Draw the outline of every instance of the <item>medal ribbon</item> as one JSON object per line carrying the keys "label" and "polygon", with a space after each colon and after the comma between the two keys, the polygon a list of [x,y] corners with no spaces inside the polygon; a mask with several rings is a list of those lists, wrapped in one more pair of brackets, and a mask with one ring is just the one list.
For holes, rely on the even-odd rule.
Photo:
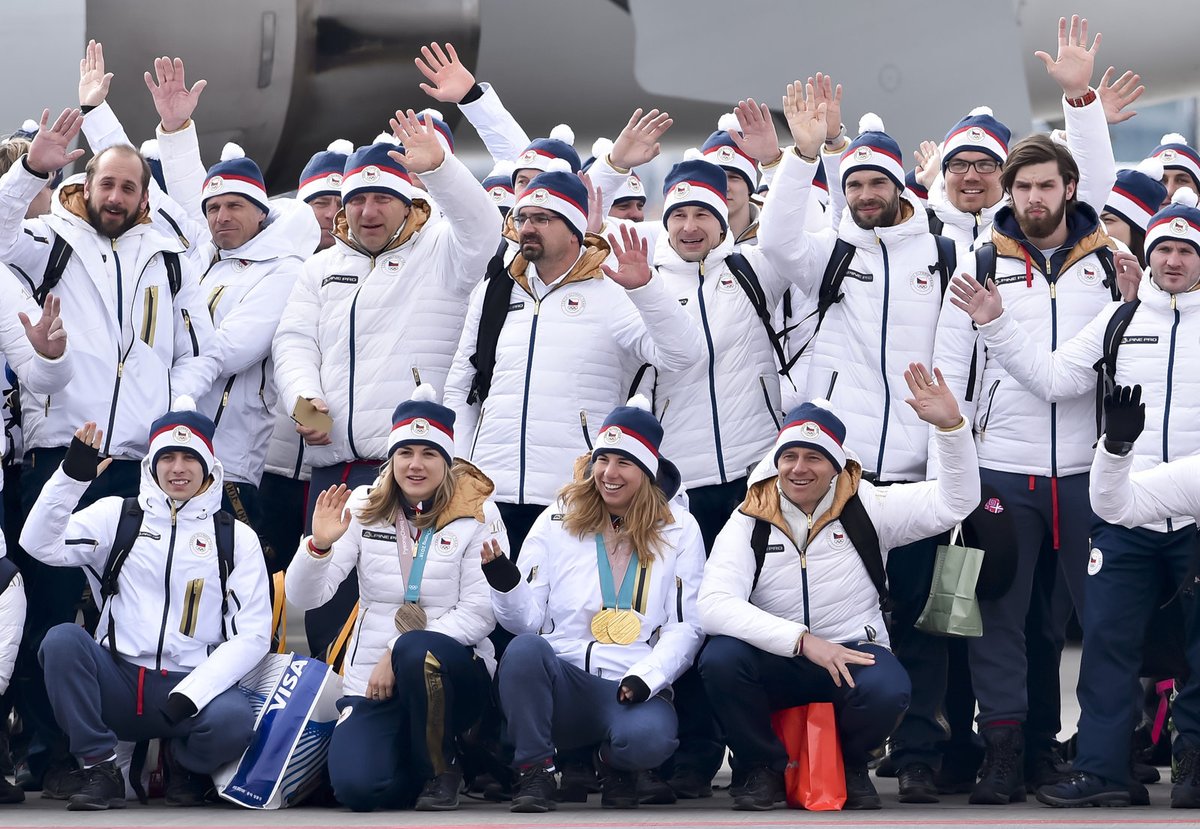
{"label": "medal ribbon", "polygon": [[409,569],[403,566],[413,543],[407,522],[402,516],[398,516],[397,527],[397,542],[400,553],[402,572],[407,569],[405,603],[418,603],[423,572],[434,535],[433,528],[428,528],[422,531],[416,543],[416,549]]}
{"label": "medal ribbon", "polygon": [[633,609],[633,596],[636,579],[636,573],[640,568],[636,561],[631,561],[625,572],[619,593],[615,589],[613,570],[609,561],[607,550],[602,533],[596,533],[597,566],[604,608],[622,609],[622,604],[625,609]]}

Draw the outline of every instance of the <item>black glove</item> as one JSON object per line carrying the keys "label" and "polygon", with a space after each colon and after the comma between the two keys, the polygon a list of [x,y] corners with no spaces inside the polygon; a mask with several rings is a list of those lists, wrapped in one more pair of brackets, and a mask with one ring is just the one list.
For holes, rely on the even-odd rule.
{"label": "black glove", "polygon": [[650,687],[638,676],[629,675],[622,680],[618,690],[618,703],[625,705],[646,702],[650,696]]}
{"label": "black glove", "polygon": [[180,693],[173,693],[168,696],[168,700],[161,710],[166,721],[173,726],[187,718],[196,714],[198,710],[192,700]]}
{"label": "black glove", "polygon": [[1141,385],[1131,386],[1116,386],[1110,394],[1106,394],[1104,400],[1105,428],[1105,448],[1116,454],[1125,454],[1143,431],[1145,422],[1145,407],[1141,400]]}
{"label": "black glove", "polygon": [[62,465],[63,471],[74,480],[87,482],[94,480],[97,476],[97,468],[100,461],[100,451],[77,437],[73,437]]}
{"label": "black glove", "polygon": [[482,569],[486,579],[491,587],[499,592],[508,593],[520,583],[521,575],[518,565],[505,555],[501,555],[482,565]]}

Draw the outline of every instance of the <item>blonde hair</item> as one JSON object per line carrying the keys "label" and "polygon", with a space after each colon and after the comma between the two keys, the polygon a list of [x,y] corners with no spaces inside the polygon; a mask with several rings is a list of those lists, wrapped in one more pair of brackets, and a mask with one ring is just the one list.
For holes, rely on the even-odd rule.
{"label": "blonde hair", "polygon": [[0,175],[6,173],[19,159],[23,155],[28,152],[31,145],[29,140],[18,137],[11,137],[0,143]]}
{"label": "blonde hair", "polygon": [[[665,493],[644,473],[641,484],[636,491],[624,519],[621,531],[629,536],[640,564],[647,566],[660,551],[664,543],[662,527],[674,521]],[[610,514],[595,483],[592,465],[589,461],[584,477],[563,487],[559,494],[565,509],[563,524],[567,531],[578,538],[602,532],[611,525]]]}
{"label": "blonde hair", "polygon": [[[379,523],[394,524],[405,497],[401,488],[396,481],[392,468],[393,453],[380,467],[380,479],[369,492],[365,503],[359,511],[358,517],[361,523],[367,525]],[[449,505],[455,493],[458,481],[467,471],[466,467],[456,464],[446,470],[443,480],[436,489],[433,495],[431,508],[420,513],[412,522],[415,527],[422,530],[434,526],[437,518]]]}

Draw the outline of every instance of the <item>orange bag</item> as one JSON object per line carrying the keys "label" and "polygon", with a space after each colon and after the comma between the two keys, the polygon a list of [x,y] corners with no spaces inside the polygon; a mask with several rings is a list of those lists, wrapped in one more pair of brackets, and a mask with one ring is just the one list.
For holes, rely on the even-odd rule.
{"label": "orange bag", "polygon": [[772,727],[786,748],[789,760],[785,774],[786,795],[788,807],[819,811],[841,810],[846,800],[845,776],[841,749],[836,727],[833,703],[813,703],[808,705],[779,710],[772,714]]}

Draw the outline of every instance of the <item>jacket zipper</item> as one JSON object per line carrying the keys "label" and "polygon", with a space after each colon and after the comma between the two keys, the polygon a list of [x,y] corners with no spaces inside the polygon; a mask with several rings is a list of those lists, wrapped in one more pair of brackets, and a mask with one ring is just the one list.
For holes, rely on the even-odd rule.
{"label": "jacket zipper", "polygon": [[237,374],[229,378],[223,390],[221,401],[213,419],[214,426],[219,426],[222,416],[228,405],[232,386],[237,378]]}
{"label": "jacket zipper", "polygon": [[809,543],[813,525],[813,520],[811,515],[807,515],[807,533],[804,545],[800,551],[800,557],[802,572],[802,596],[804,608],[804,621],[805,627],[811,630],[809,598],[809,587],[806,562],[806,550]]}
{"label": "jacket zipper", "polygon": [[171,586],[171,574],[174,549],[177,532],[177,510],[172,502],[171,507],[171,528],[168,551],[164,569],[164,602],[162,620],[156,658],[156,670],[162,670],[162,658],[170,606]]}
{"label": "jacket zipper", "polygon": [[527,361],[523,394],[519,443],[519,476],[517,497],[519,504],[524,504],[524,490],[526,467],[527,422],[529,402],[529,396],[538,322],[540,313],[541,298],[534,297],[534,307],[529,340]]}
{"label": "jacket zipper", "polygon": [[832,402],[833,394],[839,374],[838,370],[834,370],[831,375],[829,385],[825,397],[826,400]]}
{"label": "jacket zipper", "polygon": [[882,255],[884,267],[883,271],[884,281],[881,334],[880,362],[881,378],[884,386],[882,426],[875,472],[879,479],[884,478],[884,458],[890,413],[890,385],[888,380],[886,359],[887,349],[888,316],[890,296],[890,264],[886,246],[880,239],[879,244]]}
{"label": "jacket zipper", "polygon": [[979,436],[980,442],[984,439],[988,425],[994,401],[994,396],[1000,384],[1001,380],[997,379],[993,383],[988,393],[988,403],[980,429]]}
{"label": "jacket zipper", "polygon": [[703,292],[705,267],[702,260],[698,266],[698,278],[697,297],[709,360],[708,372],[709,382],[709,389],[716,456],[721,483],[728,483],[724,462],[717,401],[715,377],[715,365],[716,357]]}
{"label": "jacket zipper", "polygon": [[676,576],[675,580],[676,584],[676,601],[677,621],[681,623],[684,621],[683,616],[683,583],[681,577]]}
{"label": "jacket zipper", "polygon": [[[1051,259],[1046,259],[1046,277],[1049,282],[1051,306],[1051,330],[1052,338],[1051,347],[1052,351],[1057,350],[1057,335],[1058,331],[1056,287],[1056,278],[1051,278]],[[1057,477],[1057,404],[1053,401],[1050,405],[1051,411],[1050,416],[1051,478]]]}
{"label": "jacket zipper", "polygon": [[481,408],[479,419],[476,424],[476,427],[469,454],[468,459],[473,461],[476,448],[481,433],[482,427],[486,413],[486,407]]}
{"label": "jacket zipper", "polygon": [[[354,442],[354,420],[355,358],[356,312],[357,301],[363,286],[360,284],[356,291],[351,304],[349,319],[348,345],[349,359],[348,382],[347,427],[347,439],[351,454],[355,458],[359,457]],[[370,261],[370,267],[373,272],[375,265],[375,260],[373,256]]]}
{"label": "jacket zipper", "polygon": [[[1167,462],[1170,458],[1168,437],[1169,433],[1169,419],[1172,397],[1173,375],[1177,338],[1177,331],[1180,320],[1180,314],[1177,308],[1177,295],[1171,294],[1171,307],[1173,314],[1166,382],[1166,392],[1164,406],[1162,453],[1163,462]],[[1168,516],[1166,523],[1168,532],[1174,531],[1173,519]]]}
{"label": "jacket zipper", "polygon": [[349,657],[349,662],[347,668],[354,665],[361,640],[361,631],[365,618],[368,606],[360,604],[359,611],[359,617],[356,623],[357,628],[354,634],[354,647]]}

